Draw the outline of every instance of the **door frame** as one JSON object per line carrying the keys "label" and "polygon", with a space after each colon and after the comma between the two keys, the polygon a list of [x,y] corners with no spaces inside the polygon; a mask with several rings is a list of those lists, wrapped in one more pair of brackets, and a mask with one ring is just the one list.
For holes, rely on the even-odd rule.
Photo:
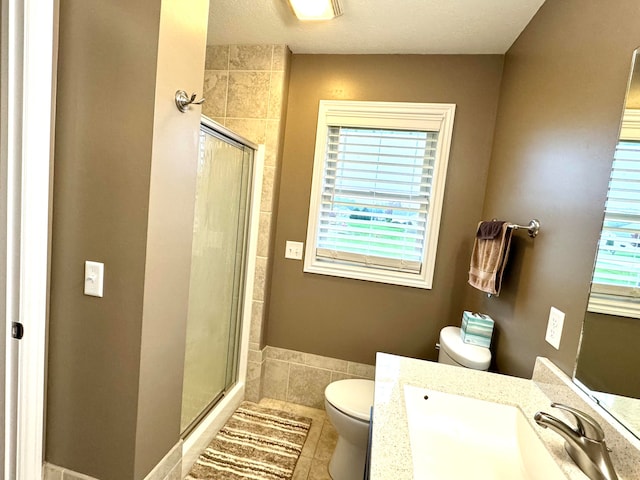
{"label": "door frame", "polygon": [[[57,0],[2,0],[2,80],[1,101],[2,149],[0,163],[1,188],[0,213],[2,235],[1,245],[0,275],[7,279],[0,293],[0,303],[5,313],[6,348],[5,355],[5,407],[3,475],[5,479],[28,480],[41,479],[43,466],[46,328],[48,293],[53,133],[57,22]],[[19,341],[10,336],[12,322],[20,322],[24,327],[24,337]]]}

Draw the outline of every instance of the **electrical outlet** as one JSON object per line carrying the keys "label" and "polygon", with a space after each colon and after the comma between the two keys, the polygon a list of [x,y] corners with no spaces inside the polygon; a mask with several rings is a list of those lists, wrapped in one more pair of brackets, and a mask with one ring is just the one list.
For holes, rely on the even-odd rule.
{"label": "electrical outlet", "polygon": [[290,241],[286,241],[285,254],[285,258],[298,260],[302,260],[302,255],[304,243],[300,242]]}
{"label": "electrical outlet", "polygon": [[560,344],[565,316],[564,312],[561,311],[554,307],[551,307],[549,317],[545,340],[555,348],[558,349]]}

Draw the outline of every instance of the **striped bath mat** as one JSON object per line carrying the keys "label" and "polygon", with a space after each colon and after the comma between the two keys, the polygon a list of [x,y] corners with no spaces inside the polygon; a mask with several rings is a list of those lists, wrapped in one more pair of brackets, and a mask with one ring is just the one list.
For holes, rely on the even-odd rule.
{"label": "striped bath mat", "polygon": [[303,446],[311,424],[311,419],[281,411],[262,407],[250,402],[243,402],[195,463],[185,480],[238,480],[242,479],[263,480],[290,480]]}

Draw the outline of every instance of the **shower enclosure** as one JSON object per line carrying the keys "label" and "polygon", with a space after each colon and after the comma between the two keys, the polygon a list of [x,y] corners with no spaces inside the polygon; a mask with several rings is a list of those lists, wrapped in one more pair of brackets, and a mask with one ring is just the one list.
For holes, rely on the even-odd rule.
{"label": "shower enclosure", "polygon": [[237,381],[247,258],[248,231],[255,147],[211,121],[203,117],[200,132],[200,142],[197,177],[186,345],[181,424],[183,434],[188,434]]}

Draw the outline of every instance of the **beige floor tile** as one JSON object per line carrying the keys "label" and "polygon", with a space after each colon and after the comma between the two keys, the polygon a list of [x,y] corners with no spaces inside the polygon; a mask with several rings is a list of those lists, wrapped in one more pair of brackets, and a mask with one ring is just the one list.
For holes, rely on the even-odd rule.
{"label": "beige floor tile", "polygon": [[312,462],[312,458],[303,457],[301,456],[298,460],[296,467],[293,474],[292,480],[307,480],[311,466]]}
{"label": "beige floor tile", "polygon": [[310,418],[313,420],[317,420],[322,423],[326,418],[326,412],[323,410],[301,405],[285,402],[283,408],[285,411]]}
{"label": "beige floor tile", "polygon": [[285,401],[268,398],[263,398],[259,401],[259,405],[260,405],[266,408],[279,409],[277,410],[287,411],[287,404]]}
{"label": "beige floor tile", "polygon": [[323,428],[324,422],[323,420],[318,420],[312,419],[311,427],[309,431],[302,451],[301,456],[312,458],[314,456],[321,434]]}
{"label": "beige floor tile", "polygon": [[308,480],[331,480],[328,470],[328,462],[318,459],[313,459],[311,465],[310,472],[309,470]]}
{"label": "beige floor tile", "polygon": [[328,463],[334,451],[338,439],[338,435],[332,424],[327,419],[323,425],[322,430],[314,456],[314,459],[322,460]]}

